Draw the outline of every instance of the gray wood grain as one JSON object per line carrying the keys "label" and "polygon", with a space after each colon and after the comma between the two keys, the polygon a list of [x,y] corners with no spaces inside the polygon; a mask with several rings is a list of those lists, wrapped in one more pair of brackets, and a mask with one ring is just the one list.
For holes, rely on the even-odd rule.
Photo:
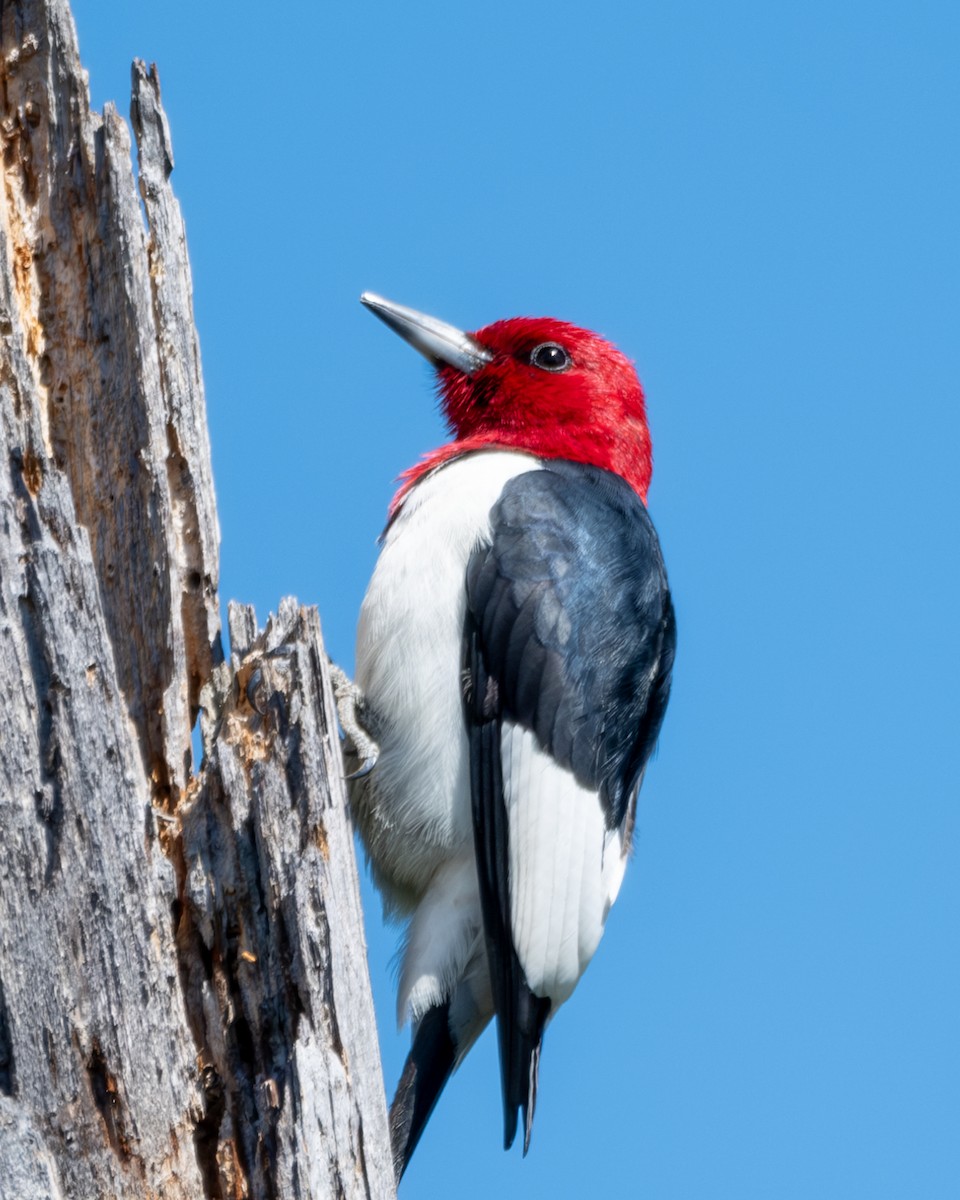
{"label": "gray wood grain", "polygon": [[[127,126],[112,107],[93,115],[65,0],[4,2],[0,4],[0,120],[5,168],[0,201],[0,841],[0,1198],[392,1196],[394,1189],[352,839],[325,657],[316,613],[286,600],[261,634],[249,609],[232,607],[233,658],[226,664],[220,647],[217,520],[184,226],[170,185],[173,157],[156,71],[134,63],[131,117],[140,163],[135,182]],[[204,764],[191,762],[191,730],[203,709]]]}

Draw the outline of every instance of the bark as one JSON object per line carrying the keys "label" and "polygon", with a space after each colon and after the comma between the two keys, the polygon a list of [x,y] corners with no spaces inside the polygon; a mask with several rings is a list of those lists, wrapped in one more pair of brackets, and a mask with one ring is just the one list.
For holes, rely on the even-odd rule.
{"label": "bark", "polygon": [[[0,1197],[259,1197],[392,1196],[394,1187],[353,848],[329,679],[317,614],[286,599],[261,634],[250,609],[230,606],[231,659],[223,662],[219,629],[218,530],[184,227],[169,181],[174,162],[155,69],[134,63],[131,117],[139,158],[138,190],[127,127],[112,106],[92,115],[67,0],[0,0],[0,127],[4,169],[0,200],[0,836]],[[205,758],[195,770],[190,739],[200,710]]]}

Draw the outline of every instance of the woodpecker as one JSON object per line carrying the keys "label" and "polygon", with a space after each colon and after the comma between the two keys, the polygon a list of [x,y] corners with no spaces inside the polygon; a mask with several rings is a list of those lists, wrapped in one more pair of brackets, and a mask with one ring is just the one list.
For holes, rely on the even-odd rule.
{"label": "woodpecker", "polygon": [[342,723],[358,767],[351,777],[351,806],[388,913],[407,921],[398,988],[398,1020],[413,1023],[412,1044],[389,1115],[397,1178],[401,1177],[445,1083],[494,1015],[498,1031],[505,1148],[512,1146],[522,1111],[524,1155],[529,1147],[544,1029],[572,992],[595,951],[623,878],[634,825],[637,796],[667,706],[675,644],[674,616],[659,543],[645,504],[653,462],[643,392],[630,360],[598,335],[552,318],[508,318],[471,333],[367,292],[361,302],[431,362],[452,439],[402,475],[358,623],[355,685],[340,689]]}

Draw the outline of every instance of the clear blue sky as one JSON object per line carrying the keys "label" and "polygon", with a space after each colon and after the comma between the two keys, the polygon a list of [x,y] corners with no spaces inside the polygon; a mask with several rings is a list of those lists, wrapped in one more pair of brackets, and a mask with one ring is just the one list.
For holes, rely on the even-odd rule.
{"label": "clear blue sky", "polygon": [[[443,438],[424,364],[356,303],[365,287],[471,328],[510,315],[554,315],[604,332],[636,360],[648,394],[657,463],[649,503],[662,538],[678,609],[679,645],[673,700],[642,798],[635,857],[597,959],[547,1035],[531,1156],[503,1153],[494,1039],[488,1034],[446,1091],[403,1184],[406,1198],[639,1196],[647,1200],[955,1200],[960,1194],[960,554],[960,245],[960,7],[951,3],[522,3],[197,4],[76,0],[74,7],[95,103],[127,107],[130,57],[158,61],[177,159],[174,183],[188,221],[222,531],[222,595],[254,602],[262,618],[286,592],[319,606],[331,653],[350,665],[354,623],[396,474]],[[392,1092],[408,1039],[393,1032],[392,933],[367,887],[368,933],[388,1092]]]}

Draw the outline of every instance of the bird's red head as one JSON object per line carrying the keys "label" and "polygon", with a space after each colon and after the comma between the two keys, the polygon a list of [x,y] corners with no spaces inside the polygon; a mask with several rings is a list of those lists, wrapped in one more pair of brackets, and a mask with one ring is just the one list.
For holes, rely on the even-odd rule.
{"label": "bird's red head", "polygon": [[645,500],[652,471],[651,444],[642,389],[633,365],[618,349],[596,334],[551,318],[516,318],[494,322],[469,336],[493,357],[472,374],[446,364],[437,366],[442,410],[457,441],[506,446],[547,458],[562,458],[603,467],[621,475]]}
{"label": "bird's red head", "polygon": [[598,466],[621,475],[645,501],[651,477],[652,453],[642,388],[633,365],[617,348],[596,334],[551,318],[516,318],[499,321],[469,334],[418,312],[367,294],[363,302],[436,366],[441,407],[456,440],[435,451],[402,477],[403,484],[393,509],[424,474],[452,458],[476,450],[505,446],[545,458],[560,458]]}

